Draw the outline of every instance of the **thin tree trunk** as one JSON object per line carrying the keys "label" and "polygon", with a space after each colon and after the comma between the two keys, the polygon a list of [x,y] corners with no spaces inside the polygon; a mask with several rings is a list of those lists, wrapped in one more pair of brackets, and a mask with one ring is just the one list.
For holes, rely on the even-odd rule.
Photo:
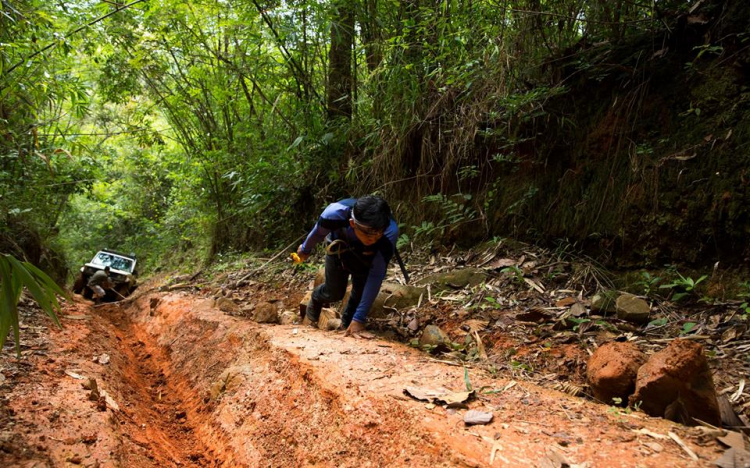
{"label": "thin tree trunk", "polygon": [[352,54],[354,31],[354,12],[351,0],[334,0],[332,4],[332,18],[329,58],[329,77],[327,101],[328,118],[342,117],[351,118],[352,112],[352,86],[353,82],[352,69]]}

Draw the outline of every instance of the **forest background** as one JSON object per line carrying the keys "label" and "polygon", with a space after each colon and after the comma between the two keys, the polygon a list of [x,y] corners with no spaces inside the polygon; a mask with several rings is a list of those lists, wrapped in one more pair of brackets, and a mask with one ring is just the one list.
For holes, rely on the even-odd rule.
{"label": "forest background", "polygon": [[327,202],[374,192],[388,198],[401,225],[400,248],[466,245],[502,236],[584,252],[614,269],[651,268],[677,263],[699,267],[750,264],[750,30],[750,8],[744,1],[692,0],[330,0],[326,1],[200,0],[73,1],[2,0],[0,12],[0,251],[32,262],[62,281],[103,246],[139,254],[143,271],[191,266],[238,253],[282,248],[309,229]]}

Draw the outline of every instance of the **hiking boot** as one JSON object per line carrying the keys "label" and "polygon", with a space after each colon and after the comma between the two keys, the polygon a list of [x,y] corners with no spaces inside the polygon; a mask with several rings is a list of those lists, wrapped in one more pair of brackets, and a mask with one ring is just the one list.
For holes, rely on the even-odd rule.
{"label": "hiking boot", "polygon": [[322,308],[322,304],[316,302],[311,298],[306,307],[305,317],[313,326],[317,327],[317,323],[319,319]]}

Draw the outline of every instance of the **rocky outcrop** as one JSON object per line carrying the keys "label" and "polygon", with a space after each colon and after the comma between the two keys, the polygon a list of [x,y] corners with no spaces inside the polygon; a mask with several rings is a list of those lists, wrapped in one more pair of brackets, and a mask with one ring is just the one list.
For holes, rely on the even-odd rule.
{"label": "rocky outcrop", "polygon": [[485,270],[478,268],[463,268],[465,269],[455,270],[433,274],[422,278],[417,284],[422,286],[431,285],[432,290],[436,291],[448,289],[459,289],[479,285],[487,279],[488,275]]}
{"label": "rocky outcrop", "polygon": [[595,398],[607,404],[617,404],[619,398],[619,404],[627,404],[628,398],[634,392],[638,370],[646,361],[646,357],[633,343],[625,342],[609,342],[599,347],[589,359],[587,367],[587,378]]}
{"label": "rocky outcrop", "polygon": [[707,423],[719,426],[721,420],[717,397],[710,369],[701,345],[688,340],[675,340],[669,346],[653,355],[638,371],[635,392],[630,398],[630,405],[639,405],[642,410],[652,416],[665,417],[687,424],[697,424],[693,419],[698,419]]}

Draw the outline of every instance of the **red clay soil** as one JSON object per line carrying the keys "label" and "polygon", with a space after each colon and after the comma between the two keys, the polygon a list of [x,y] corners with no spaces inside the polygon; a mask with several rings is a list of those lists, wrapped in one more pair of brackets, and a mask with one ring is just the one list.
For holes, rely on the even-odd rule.
{"label": "red clay soil", "polygon": [[[714,443],[699,443],[695,430],[637,413],[614,412],[607,407],[520,381],[516,383],[471,367],[467,373],[473,389],[482,389],[467,407],[494,413],[489,425],[465,427],[463,420],[466,409],[448,409],[405,397],[404,387],[443,388],[456,391],[466,390],[464,368],[435,360],[422,352],[394,342],[357,339],[300,326],[259,325],[246,319],[224,315],[208,299],[183,293],[144,296],[129,306],[110,305],[96,309],[81,303],[66,305],[65,330],[45,332],[43,349],[28,344],[20,361],[4,351],[0,365],[7,382],[0,386],[0,466],[89,466],[147,467],[180,466],[480,466],[498,466],[561,466],[562,462],[592,467],[623,467],[708,466],[721,452]],[[88,400],[90,392],[82,386],[91,377],[110,397],[109,402]],[[673,431],[697,453],[700,461],[692,461],[676,443],[663,435]],[[106,365],[93,360],[104,352],[111,358]]]}

